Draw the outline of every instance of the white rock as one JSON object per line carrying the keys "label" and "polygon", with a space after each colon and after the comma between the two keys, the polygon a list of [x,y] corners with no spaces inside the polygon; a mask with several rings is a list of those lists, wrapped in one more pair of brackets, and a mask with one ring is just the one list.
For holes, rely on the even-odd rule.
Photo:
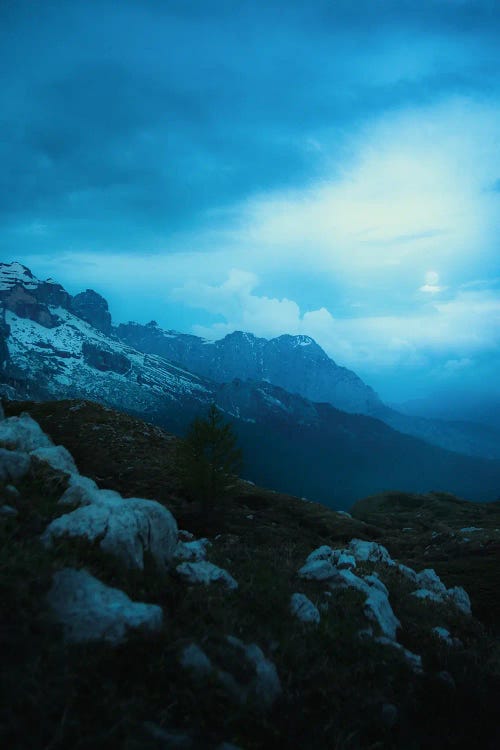
{"label": "white rock", "polygon": [[394,640],[386,637],[381,636],[374,639],[378,643],[389,646],[398,650],[402,654],[406,661],[415,673],[419,674],[423,672],[422,664],[422,660],[420,656],[410,651]]}
{"label": "white rock", "polygon": [[420,588],[428,590],[440,595],[446,594],[446,587],[433,569],[425,569],[417,574],[417,581],[420,586]]}
{"label": "white rock", "polygon": [[245,659],[254,667],[256,676],[254,681],[245,689],[244,697],[246,701],[251,695],[264,710],[269,710],[282,692],[281,684],[274,663],[265,657],[260,647],[255,644],[246,645],[237,638],[233,636],[228,636],[227,639],[229,643],[237,649],[241,651]]}
{"label": "white rock", "polygon": [[161,629],[163,620],[163,610],[157,605],[134,602],[121,590],[107,586],[86,571],[67,568],[54,573],[52,586],[47,597],[58,622],[63,625],[65,641],[76,643],[97,640],[104,640],[114,644],[124,641],[132,628],[155,632]]}
{"label": "white rock", "polygon": [[31,455],[41,461],[49,464],[55,470],[70,474],[78,474],[78,470],[72,456],[64,446],[60,445],[56,446],[42,447],[31,451]]}
{"label": "white rock", "polygon": [[57,504],[81,506],[89,505],[95,502],[99,503],[99,498],[98,494],[100,490],[94,481],[88,477],[85,477],[78,474],[74,474],[70,476],[69,485],[67,489],[59,500]]}
{"label": "white rock", "polygon": [[293,615],[298,618],[301,622],[308,623],[314,623],[316,624],[320,622],[320,613],[318,609],[308,597],[301,593],[295,593],[291,596],[290,609]]}
{"label": "white rock", "polygon": [[345,517],[352,518],[352,515],[349,513],[345,511],[341,510],[337,510],[336,513]]}
{"label": "white rock", "polygon": [[429,600],[431,601],[438,602],[442,603],[444,600],[442,595],[430,590],[424,589],[419,589],[411,593],[413,597],[414,595],[416,598]]}
{"label": "white rock", "polygon": [[368,619],[378,624],[384,636],[395,641],[397,628],[401,627],[401,623],[395,615],[389,601],[388,596],[381,591],[372,587],[367,597],[364,607],[364,612]]}
{"label": "white rock", "polygon": [[398,562],[397,568],[401,574],[414,583],[418,583],[418,577],[416,571],[405,565]]}
{"label": "white rock", "polygon": [[364,581],[368,583],[369,585],[374,587],[382,592],[387,596],[389,595],[389,591],[385,585],[376,574],[371,574],[363,577]]}
{"label": "white rock", "polygon": [[388,550],[383,546],[377,543],[358,539],[352,539],[349,545],[349,549],[358,562],[359,561],[381,562],[393,567],[395,563],[390,556]]}
{"label": "white rock", "polygon": [[339,568],[344,567],[356,568],[356,560],[354,556],[344,551],[342,551],[338,558],[337,564]]}
{"label": "white rock", "polygon": [[196,562],[199,561],[206,560],[207,554],[207,549],[211,546],[211,542],[205,538],[186,542],[179,542],[175,552],[175,557],[180,560]]}
{"label": "white rock", "polygon": [[212,671],[213,668],[210,660],[203,650],[197,644],[193,643],[184,648],[181,654],[180,661],[181,666],[194,672],[197,676],[204,677],[208,676]]}
{"label": "white rock", "polygon": [[452,588],[448,589],[447,594],[448,598],[454,603],[457,608],[461,610],[464,614],[471,615],[472,613],[470,597],[467,593],[462,587],[457,586]]}
{"label": "white rock", "polygon": [[307,556],[306,563],[314,562],[320,560],[324,561],[325,560],[331,563],[336,563],[341,553],[340,550],[333,549],[327,545],[323,545],[313,551]]}
{"label": "white rock", "polygon": [[28,473],[30,466],[30,458],[28,453],[15,450],[7,450],[0,447],[0,481],[5,482],[22,478]]}
{"label": "white rock", "polygon": [[454,646],[454,640],[451,635],[449,631],[443,627],[437,626],[432,629],[434,633],[438,636],[438,638],[449,646]]}
{"label": "white rock", "polygon": [[16,517],[18,514],[18,510],[13,507],[9,505],[5,504],[5,505],[0,506],[0,515],[4,516],[5,517]]}
{"label": "white rock", "polygon": [[334,577],[333,577],[330,585],[334,588],[343,587],[343,588],[348,587],[354,588],[369,596],[371,589],[369,585],[361,578],[348,569],[338,569],[334,571]]}
{"label": "white rock", "polygon": [[137,498],[124,499],[119,495],[111,491],[98,490],[95,494],[95,502],[79,508],[52,521],[40,539],[46,546],[50,546],[58,537],[66,536],[86,539],[90,541],[100,539],[99,545],[102,550],[113,555],[122,561],[126,567],[144,569],[144,553],[149,552],[160,569],[164,569],[173,557],[177,543],[177,526],[173,516],[165,507],[154,501]]}
{"label": "white rock", "polygon": [[26,412],[17,417],[10,417],[0,422],[0,446],[24,452],[29,452],[42,447],[49,447],[53,445],[52,441],[42,430],[36,421],[33,420]]}
{"label": "white rock", "polygon": [[207,561],[201,561],[199,562],[183,562],[176,567],[177,572],[186,582],[207,585],[211,583],[220,582],[232,591],[238,588],[238,583],[227,571]]}
{"label": "white rock", "polygon": [[298,574],[302,578],[310,580],[328,580],[334,578],[337,572],[335,567],[328,560],[322,559],[316,559],[305,563],[306,564],[299,569]]}
{"label": "white rock", "polygon": [[195,538],[194,534],[186,530],[179,530],[178,533],[179,539],[182,541],[193,541]]}

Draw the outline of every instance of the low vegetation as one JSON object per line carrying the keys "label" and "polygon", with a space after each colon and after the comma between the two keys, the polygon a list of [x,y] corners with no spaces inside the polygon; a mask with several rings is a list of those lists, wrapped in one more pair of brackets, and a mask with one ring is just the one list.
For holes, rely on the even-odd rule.
{"label": "low vegetation", "polygon": [[[45,431],[72,452],[81,473],[124,495],[157,499],[171,509],[183,529],[212,538],[208,559],[232,572],[240,587],[232,593],[219,586],[186,586],[173,571],[159,572],[148,559],[144,571],[128,571],[96,546],[63,539],[48,551],[38,540],[48,523],[63,511],[57,502],[65,485],[66,477],[40,463],[17,486],[16,515],[0,521],[0,594],[5,615],[2,714],[3,747],[91,750],[98,748],[216,748],[224,740],[246,750],[279,746],[292,749],[427,748],[495,747],[500,679],[500,656],[495,609],[483,622],[437,603],[424,603],[410,596],[410,584],[399,572],[381,564],[360,564],[359,572],[375,570],[391,591],[391,603],[402,624],[400,642],[423,657],[424,674],[415,674],[396,650],[357,635],[366,625],[360,593],[352,589],[336,590],[331,598],[319,582],[298,579],[297,572],[310,552],[323,544],[341,548],[354,537],[377,541],[387,546],[392,556],[417,568],[433,567],[440,543],[434,538],[435,551],[427,555],[433,516],[454,531],[456,525],[486,527],[498,509],[473,506],[465,524],[464,507],[458,500],[459,515],[439,519],[441,503],[455,504],[454,498],[389,496],[359,503],[352,518],[315,504],[267,491],[241,480],[217,530],[206,519],[199,504],[184,494],[175,472],[176,445],[173,437],[136,419],[86,402],[56,402],[45,404],[7,404],[7,415],[28,409]],[[114,649],[104,644],[65,646],[44,602],[53,571],[66,566],[84,567],[106,583],[124,590],[133,600],[161,604],[165,614],[164,626],[157,635],[137,635]],[[180,652],[191,642],[224,656],[224,639],[228,634],[258,645],[275,664],[284,692],[270,713],[263,714],[251,702],[243,706],[233,701],[215,680],[198,683],[178,665]],[[447,586],[464,585],[471,595],[474,611],[487,609],[481,584],[488,578],[496,547],[486,544],[487,555],[472,554],[458,541],[437,569]],[[290,616],[289,599],[296,590],[305,593],[323,613],[318,627],[302,623]],[[454,650],[444,645],[431,630],[437,625],[447,627],[463,644]],[[473,582],[470,586],[460,576],[460,563]],[[11,491],[3,487],[3,501],[12,502]]]}

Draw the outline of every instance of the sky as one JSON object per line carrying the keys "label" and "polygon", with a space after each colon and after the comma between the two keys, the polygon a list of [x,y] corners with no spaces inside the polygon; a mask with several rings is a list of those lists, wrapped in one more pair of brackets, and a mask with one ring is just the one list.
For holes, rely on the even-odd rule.
{"label": "sky", "polygon": [[312,335],[337,363],[352,368],[390,402],[454,393],[500,392],[500,5],[497,0],[304,0],[253,2],[233,0],[67,0],[63,2],[0,1],[0,259],[25,263],[38,277],[52,276],[73,293],[91,287],[108,298],[114,322],[157,320],[161,326],[217,339],[236,329],[267,337],[288,333]]}

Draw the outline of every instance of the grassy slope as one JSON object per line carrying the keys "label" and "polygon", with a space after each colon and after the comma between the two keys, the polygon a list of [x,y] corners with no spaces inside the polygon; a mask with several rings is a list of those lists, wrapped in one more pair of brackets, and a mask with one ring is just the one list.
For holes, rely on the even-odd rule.
{"label": "grassy slope", "polygon": [[[241,483],[233,501],[212,528],[202,528],[194,506],[183,498],[175,479],[175,440],[164,432],[133,418],[84,401],[28,405],[30,411],[52,438],[72,451],[81,472],[127,496],[151,497],[168,505],[182,526],[199,533],[223,532],[213,546],[210,559],[228,568],[240,583],[240,590],[230,595],[215,588],[188,588],[171,575],[159,576],[152,568],[141,574],[126,572],[96,549],[65,543],[49,554],[38,545],[37,536],[60,510],[56,504],[63,485],[60,476],[39,466],[20,486],[20,517],[3,524],[0,564],[0,582],[5,605],[7,650],[3,673],[8,699],[3,704],[7,746],[19,748],[125,748],[160,747],[144,736],[143,721],[191,730],[201,739],[198,747],[210,748],[224,738],[250,750],[279,744],[291,748],[405,748],[488,747],[496,720],[499,663],[498,650],[477,621],[412,600],[405,579],[380,567],[380,575],[391,588],[391,603],[402,621],[404,644],[423,655],[427,676],[416,679],[391,649],[356,639],[355,632],[364,625],[359,594],[352,591],[338,592],[318,630],[293,621],[287,611],[290,594],[300,589],[318,603],[323,601],[323,586],[297,581],[296,570],[310,551],[324,542],[338,547],[355,536],[386,542],[393,555],[409,560],[412,552],[417,569],[427,564],[424,543],[428,528],[417,531],[412,543],[399,527],[410,524],[406,515],[394,528],[384,521],[394,504],[386,497],[366,521],[343,517],[324,507]],[[138,638],[114,651],[102,646],[64,650],[46,616],[43,600],[53,568],[69,564],[86,566],[108,584],[119,586],[135,599],[160,603],[166,612],[166,626],[158,638]],[[269,717],[259,717],[250,706],[241,709],[231,703],[215,684],[197,689],[177,666],[178,651],[192,638],[210,649],[220,648],[224,633],[258,643],[275,661],[286,695]],[[431,626],[445,625],[464,641],[465,649],[452,655],[430,635]],[[384,701],[398,705],[400,722],[391,730],[380,719]],[[443,668],[451,672],[458,688],[450,692],[434,676]],[[17,413],[27,406],[8,404],[7,414]],[[481,525],[475,516],[462,525]],[[446,584],[454,583],[450,567]],[[424,522],[432,524],[431,508]],[[414,520],[415,508],[406,511]]]}

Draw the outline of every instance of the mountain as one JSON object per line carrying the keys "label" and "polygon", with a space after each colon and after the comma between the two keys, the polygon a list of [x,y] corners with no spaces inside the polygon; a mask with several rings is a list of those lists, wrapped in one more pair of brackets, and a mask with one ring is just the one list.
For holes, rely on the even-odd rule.
{"label": "mountain", "polygon": [[[446,451],[399,432],[372,417],[340,411],[328,403],[317,403],[263,380],[237,379],[222,383],[194,373],[163,356],[139,351],[118,337],[110,322],[105,300],[89,290],[73,298],[54,281],[40,282],[23,265],[0,265],[0,299],[3,311],[1,321],[3,361],[1,372],[2,393],[9,398],[40,400],[69,398],[90,399],[142,417],[182,434],[193,417],[214,401],[232,419],[245,454],[245,477],[282,491],[303,495],[331,506],[345,507],[364,495],[396,488],[416,492],[435,490],[449,491],[478,500],[495,500],[500,486],[500,463]],[[293,337],[279,337],[273,351],[295,351],[298,364],[309,347],[325,368],[332,368],[319,347],[309,340],[293,347]],[[208,353],[219,351],[216,344],[202,343],[195,337],[183,337]],[[235,341],[247,340],[244,334],[235,334]],[[225,343],[227,357],[234,350]],[[182,335],[171,335],[178,342]]]}
{"label": "mountain", "polygon": [[138,350],[174,361],[193,372],[219,382],[228,382],[235,378],[266,381],[315,402],[326,402],[343,411],[376,417],[395,429],[449,450],[474,456],[495,459],[500,459],[500,433],[491,427],[473,422],[425,418],[401,413],[383,403],[373,389],[362,381],[354,372],[336,364],[312,338],[302,335],[298,336],[284,335],[268,340],[238,330],[217,341],[210,341],[196,336],[162,330],[154,321],[146,325],[134,323],[121,324],[114,330],[121,340]]}
{"label": "mountain", "polygon": [[269,340],[248,333],[237,331],[217,341],[211,341],[194,336],[162,330],[153,322],[145,326],[135,323],[121,324],[116,327],[117,337],[139,350],[181,363],[192,371],[218,382],[226,382],[236,378],[266,381],[316,402],[328,402],[346,412],[370,414],[382,404],[377,394],[352,371],[337,365],[311,337],[285,335]]}

